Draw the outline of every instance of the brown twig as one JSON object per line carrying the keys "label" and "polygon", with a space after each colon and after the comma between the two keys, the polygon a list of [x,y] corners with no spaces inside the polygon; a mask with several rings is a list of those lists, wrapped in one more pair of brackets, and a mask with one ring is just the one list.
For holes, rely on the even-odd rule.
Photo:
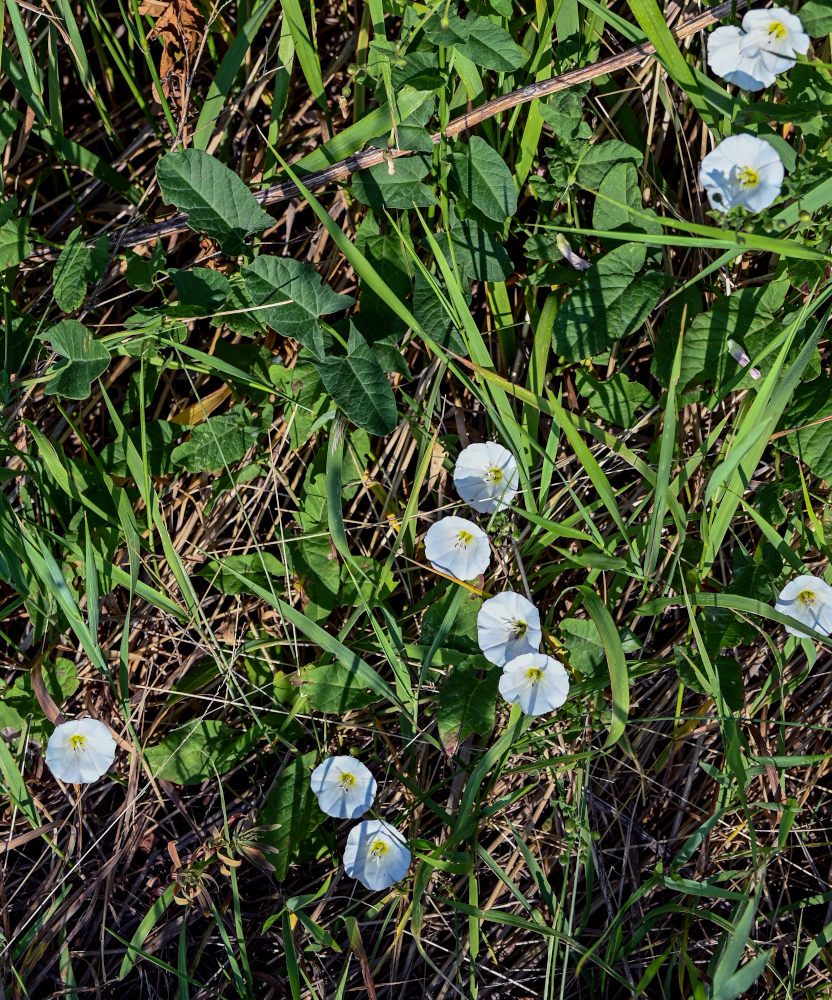
{"label": "brown twig", "polygon": [[[443,132],[434,133],[431,137],[434,144],[458,135],[488,119],[518,106],[636,64],[656,52],[653,44],[645,43],[618,54],[547,80],[535,83],[498,97],[452,120]],[[324,169],[310,173],[302,178],[307,189],[315,191],[348,177],[353,173],[381,163],[385,158],[411,155],[411,151],[373,148],[355,153]],[[168,219],[135,229],[130,235],[113,236],[110,246],[134,246],[181,232],[188,228],[187,213],[178,213]],[[745,7],[745,0],[727,0],[717,6],[687,21],[674,32],[675,40],[682,40],[715,23],[733,11]],[[300,194],[293,181],[285,181],[254,194],[261,206],[271,206],[288,200]],[[31,261],[55,260],[61,249],[41,246],[26,258]]]}

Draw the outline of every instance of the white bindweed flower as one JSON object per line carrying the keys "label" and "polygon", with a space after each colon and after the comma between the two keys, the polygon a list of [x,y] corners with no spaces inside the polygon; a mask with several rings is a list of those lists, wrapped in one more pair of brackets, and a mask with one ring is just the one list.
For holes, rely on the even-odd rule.
{"label": "white bindweed flower", "polygon": [[504,667],[499,683],[499,691],[506,701],[519,704],[523,712],[529,715],[538,715],[558,708],[566,701],[569,689],[569,681],[563,664],[555,658],[536,652],[521,655],[508,662]]}
{"label": "white bindweed flower", "polygon": [[489,661],[499,666],[503,666],[512,659],[526,653],[537,653],[542,637],[539,612],[536,607],[522,595],[510,591],[499,594],[483,603],[477,615],[478,645]]}
{"label": "white bindweed flower", "polygon": [[707,62],[711,70],[720,77],[744,90],[757,91],[774,84],[776,78],[774,73],[767,67],[760,52],[743,51],[743,42],[747,39],[745,34],[738,26],[720,26],[708,36],[707,47]]}
{"label": "white bindweed flower", "polygon": [[455,516],[448,516],[434,523],[428,530],[425,537],[425,553],[433,568],[463,581],[468,581],[486,572],[490,562],[490,548],[488,538],[484,531],[469,520]]}
{"label": "white bindweed flower", "polygon": [[390,824],[381,820],[362,821],[351,829],[348,836],[343,859],[347,875],[358,880],[368,889],[379,890],[387,888],[403,878],[407,873],[411,860],[411,853],[399,832]]}
{"label": "white bindweed flower", "polygon": [[46,762],[55,777],[65,782],[77,784],[93,782],[106,773],[114,761],[116,742],[107,726],[96,719],[84,718],[66,722],[57,726],[47,742]]}
{"label": "white bindweed flower", "polygon": [[377,789],[377,784],[372,774],[365,765],[356,759],[348,756],[335,756],[326,759],[313,770],[310,779],[311,789],[317,797],[321,810],[331,816],[343,819],[354,819],[364,814],[372,805]]}
{"label": "white bindweed flower", "polygon": [[478,512],[492,514],[495,510],[507,507],[517,491],[519,479],[517,465],[513,455],[499,443],[490,441],[469,445],[459,454],[454,471],[454,485],[461,498]]}
{"label": "white bindweed flower", "polygon": [[800,18],[784,8],[775,7],[768,9],[760,9],[748,11],[743,18],[742,27],[745,34],[741,41],[740,52],[742,56],[758,59],[771,74],[778,74],[789,70],[796,64],[795,54],[805,55],[808,51],[810,43],[809,36],[804,32]]}
{"label": "white bindweed flower", "polygon": [[712,206],[716,209],[726,212],[740,205],[753,212],[761,211],[773,203],[779,195],[784,175],[784,166],[777,152],[768,142],[754,136],[742,134],[726,138],[710,153],[703,159],[700,169],[700,181],[705,188]]}
{"label": "white bindweed flower", "polygon": [[[775,604],[775,610],[801,622],[818,632],[828,635],[832,632],[832,587],[823,580],[811,575],[800,575],[786,584],[780,593]],[[784,626],[788,633],[801,637],[807,637],[807,633],[791,626]]]}

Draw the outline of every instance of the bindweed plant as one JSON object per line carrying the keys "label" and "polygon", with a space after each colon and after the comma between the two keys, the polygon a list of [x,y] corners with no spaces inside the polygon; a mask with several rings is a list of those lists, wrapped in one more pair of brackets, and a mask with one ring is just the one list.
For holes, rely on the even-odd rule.
{"label": "bindweed plant", "polygon": [[828,994],[828,762],[832,399],[828,330],[832,293],[832,12],[819,0],[784,8],[732,2],[690,10],[646,0],[301,3],[179,1],[8,3],[3,6],[0,71],[3,468],[0,513],[3,914],[0,989],[12,997],[148,991],[163,997],[327,998],[818,997]]}

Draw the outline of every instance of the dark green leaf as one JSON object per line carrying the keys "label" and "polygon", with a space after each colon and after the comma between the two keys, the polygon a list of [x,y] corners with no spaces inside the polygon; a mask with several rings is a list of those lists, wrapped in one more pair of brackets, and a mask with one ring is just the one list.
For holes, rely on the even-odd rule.
{"label": "dark green leaf", "polygon": [[314,709],[328,714],[340,714],[362,707],[379,700],[379,696],[360,683],[354,674],[347,670],[340,663],[330,663],[306,669],[303,673],[304,679],[302,691]]}
{"label": "dark green leaf", "polygon": [[643,245],[625,244],[614,249],[589,270],[573,290],[556,315],[553,330],[553,350],[569,361],[579,361],[596,355],[616,341],[636,332],[655,306],[669,282],[667,276],[659,272],[638,273],[644,252]]}
{"label": "dark green leaf", "polygon": [[55,365],[47,373],[48,381],[44,388],[45,394],[57,394],[73,399],[86,399],[91,393],[91,382],[105,371],[110,361],[110,354],[103,345],[94,340],[92,333],[76,320],[67,319],[60,322],[47,331],[42,337],[51,345],[54,352],[66,360]]}
{"label": "dark green leaf", "polygon": [[234,595],[247,592],[245,580],[241,579],[241,575],[266,590],[274,588],[279,591],[285,590],[287,569],[272,551],[252,551],[244,554],[227,556],[222,559],[210,559],[196,571],[196,575],[210,581],[216,588],[224,593]]}
{"label": "dark green leaf", "polygon": [[420,181],[429,172],[431,165],[430,158],[424,154],[416,154],[406,157],[400,157],[356,173],[351,180],[352,193],[359,201],[374,208],[407,209],[414,206],[427,207],[435,205],[436,201],[433,191]]}
{"label": "dark green leaf", "polygon": [[314,362],[328,393],[353,423],[376,435],[386,435],[395,428],[398,417],[394,395],[384,372],[369,345],[362,339],[356,337],[347,356],[328,356]]}
{"label": "dark green leaf", "polygon": [[230,769],[239,760],[238,734],[222,721],[207,719],[199,719],[174,729],[166,734],[157,745],[145,748],[144,756],[156,777],[181,784],[198,784],[205,780],[210,780]]}
{"label": "dark green leaf", "polygon": [[602,382],[582,369],[576,369],[574,373],[576,388],[579,394],[587,398],[590,409],[606,422],[627,428],[632,427],[636,421],[636,411],[654,404],[655,400],[651,393],[639,383],[630,381],[622,372],[614,373]]}
{"label": "dark green leaf", "polygon": [[259,429],[243,406],[237,406],[228,413],[211,417],[193,428],[190,439],[179,445],[172,453],[172,461],[192,473],[214,471],[240,461],[259,436]]}
{"label": "dark green leaf", "polygon": [[517,208],[517,195],[512,174],[502,157],[482,138],[474,135],[464,151],[457,151],[453,157],[453,175],[463,194],[477,210],[490,219],[501,222],[514,215]]}
{"label": "dark green leaf", "polygon": [[598,190],[605,175],[616,163],[625,162],[630,162],[635,166],[639,166],[643,159],[643,153],[628,143],[618,140],[608,140],[588,147],[581,157],[576,176],[578,182],[582,185],[593,190]]}
{"label": "dark green leaf", "polygon": [[169,273],[177,291],[179,302],[185,306],[196,315],[207,315],[220,310],[226,301],[230,290],[229,279],[221,272],[205,267],[195,267],[187,270],[171,269]]}
{"label": "dark green leaf", "polygon": [[70,235],[55,265],[53,276],[55,301],[64,312],[72,312],[80,306],[86,295],[85,275],[88,264],[89,252],[86,248],[82,227],[78,226]]}
{"label": "dark green leaf", "polygon": [[203,231],[213,239],[217,240],[226,254],[237,255],[249,252],[244,241],[249,234],[265,229],[274,224],[272,217],[262,209],[249,189],[239,176],[215,158],[198,149],[187,149],[166,154],[157,164],[156,172],[164,201],[173,204],[188,215],[188,224],[195,232]]}
{"label": "dark green leaf", "polygon": [[546,100],[539,102],[539,111],[544,120],[551,128],[557,138],[564,142],[572,142],[590,137],[592,132],[588,124],[582,121],[583,114],[582,99],[588,91],[589,84],[579,84],[567,90],[557,92]]}
{"label": "dark green leaf", "polygon": [[28,216],[21,217],[14,214],[18,206],[17,197],[12,197],[0,205],[0,270],[16,265],[27,257],[31,252],[31,244],[27,236],[29,231],[30,221]]}
{"label": "dark green leaf", "polygon": [[808,0],[798,11],[805,32],[815,39],[832,33],[832,9],[826,0]]}
{"label": "dark green leaf", "polygon": [[152,248],[150,256],[146,258],[129,249],[126,251],[127,267],[125,274],[128,285],[132,288],[150,292],[154,286],[154,278],[156,273],[164,268],[166,262],[163,248],[161,242],[157,240]]}
{"label": "dark green leaf", "polygon": [[325,818],[310,788],[310,774],[316,758],[314,751],[292,760],[278,776],[267,797],[259,818],[260,823],[267,826],[276,825],[277,829],[267,832],[262,839],[276,850],[276,856],[271,854],[269,859],[275,866],[275,877],[280,881],[285,879],[291,861],[300,845]]}
{"label": "dark green leaf", "polygon": [[505,29],[486,18],[471,14],[465,19],[464,23],[467,35],[463,41],[454,42],[454,48],[480,67],[501,72],[512,72],[524,64],[527,58],[526,51],[516,44]]}
{"label": "dark green leaf", "polygon": [[797,386],[791,404],[781,423],[782,429],[797,428],[794,432],[778,438],[777,443],[780,448],[797,456],[822,480],[832,480],[832,378],[825,377]]}
{"label": "dark green leaf", "polygon": [[439,736],[446,753],[453,755],[466,737],[474,733],[485,736],[490,733],[494,725],[495,705],[500,675],[500,670],[490,668],[483,677],[472,661],[466,661],[452,668],[438,697],[437,712],[437,721]]}
{"label": "dark green leaf", "polygon": [[272,256],[261,256],[242,270],[247,294],[253,305],[258,306],[256,314],[261,321],[283,335],[295,338],[318,355],[323,353],[325,344],[318,318],[345,309],[355,301],[349,296],[337,294],[327,285],[322,284],[322,280],[316,271],[304,262]]}
{"label": "dark green leaf", "polygon": [[466,276],[479,280],[490,281],[503,281],[513,272],[513,266],[511,260],[503,245],[491,234],[482,230],[473,221],[458,222],[452,229],[450,239],[446,233],[436,234],[435,239],[446,258],[451,261],[451,245],[457,265]]}

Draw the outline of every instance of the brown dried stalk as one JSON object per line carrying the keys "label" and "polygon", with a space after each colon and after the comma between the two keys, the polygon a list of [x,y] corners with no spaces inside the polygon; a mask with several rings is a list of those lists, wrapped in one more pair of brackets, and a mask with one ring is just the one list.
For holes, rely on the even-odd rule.
{"label": "brown dried stalk", "polygon": [[[491,100],[449,122],[444,134],[445,139],[453,137],[507,110],[638,63],[656,52],[652,44],[645,43],[618,54],[550,79],[532,84]],[[373,148],[355,153],[328,167],[302,177],[304,185],[312,192],[349,177],[353,173],[376,165],[391,157],[410,156],[411,151]],[[188,228],[187,214],[179,213],[168,219],[135,229],[129,233],[122,231],[111,238],[111,252],[123,246],[134,246],[181,232]],[[682,40],[715,23],[734,11],[745,6],[745,0],[727,0],[722,3],[682,24],[674,33],[676,40]],[[270,206],[296,197],[299,193],[295,183],[287,180],[256,193],[255,197],[262,206]],[[34,251],[27,260],[55,260],[61,250],[45,247]],[[435,145],[443,140],[443,132],[436,132],[431,137]]]}

